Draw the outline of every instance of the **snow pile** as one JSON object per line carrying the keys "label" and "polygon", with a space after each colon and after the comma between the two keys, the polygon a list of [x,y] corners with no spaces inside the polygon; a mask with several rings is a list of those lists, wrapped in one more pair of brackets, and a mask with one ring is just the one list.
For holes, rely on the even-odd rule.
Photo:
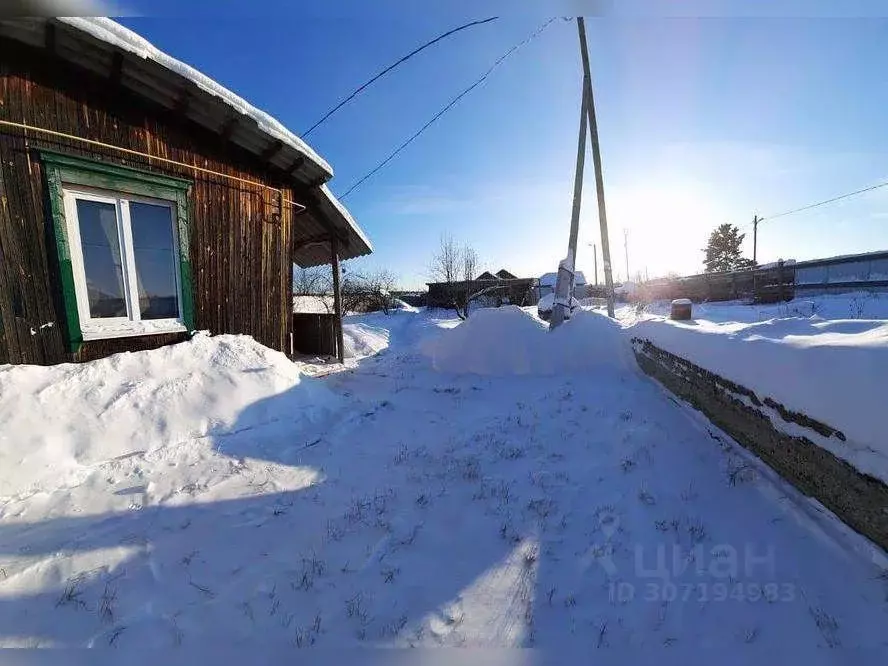
{"label": "snow pile", "polygon": [[[733,320],[722,323],[699,318],[716,307],[724,311],[726,306],[694,306],[694,321],[677,322],[658,317],[641,320],[626,329],[631,335],[650,340],[656,345],[756,392],[760,398],[770,397],[791,410],[800,412],[840,430],[848,438],[844,442],[835,437],[821,438],[816,442],[864,472],[888,482],[888,432],[884,419],[884,379],[888,374],[888,322],[877,320],[824,320],[818,316],[777,318],[751,323],[743,322],[755,314],[738,312],[743,309],[734,305],[735,312],[724,317]],[[788,426],[778,417],[771,415],[775,426],[784,429]],[[832,308],[838,305],[833,298]]]}
{"label": "snow pile", "polygon": [[436,370],[458,374],[469,373],[488,375],[521,374],[537,374],[541,367],[540,361],[545,333],[544,325],[515,306],[505,306],[500,308],[478,309],[463,323],[426,342],[423,346],[423,351],[432,361],[433,366]]}
{"label": "snow pile", "polygon": [[466,322],[424,343],[423,351],[438,371],[457,374],[470,373],[484,375],[541,375],[581,373],[604,368],[626,370],[634,367],[629,346],[618,324],[594,312],[579,311],[559,328],[550,333],[546,325],[516,306],[507,306],[499,308],[475,311]]}
{"label": "snow pile", "polygon": [[[326,412],[337,400],[323,385],[303,380],[298,366],[281,353],[266,348],[247,336],[197,334],[191,341],[150,351],[119,354],[90,363],[49,366],[5,366],[0,373],[0,497],[74,482],[97,464],[193,439],[223,434],[235,424],[238,430],[277,420],[312,420]],[[263,399],[289,391],[287,399],[263,403]]]}
{"label": "snow pile", "polygon": [[587,310],[575,310],[569,319],[546,337],[546,363],[551,364],[553,373],[588,372],[610,368],[622,371],[635,371],[637,367],[631,347],[619,324],[598,312]]}

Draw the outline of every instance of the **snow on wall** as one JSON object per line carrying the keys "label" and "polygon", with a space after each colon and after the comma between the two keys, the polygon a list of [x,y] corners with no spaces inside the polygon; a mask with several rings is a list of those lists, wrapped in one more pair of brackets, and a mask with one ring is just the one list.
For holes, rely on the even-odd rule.
{"label": "snow on wall", "polygon": [[[119,354],[90,363],[49,366],[0,366],[0,478],[0,497],[75,482],[105,461],[191,440],[225,433],[235,422],[240,430],[260,422],[276,421],[289,422],[317,419],[338,401],[326,387],[303,378],[298,367],[283,354],[260,345],[249,336],[233,335],[208,336],[199,332],[190,341],[150,351]],[[265,407],[263,399],[289,391],[287,400],[275,401],[275,408]],[[250,422],[244,423],[247,407]]]}
{"label": "snow on wall", "polygon": [[888,322],[875,320],[825,320],[815,317],[774,319],[752,323],[731,322],[719,323],[698,319],[688,322],[674,322],[660,317],[639,321],[626,330],[632,336],[649,340],[657,346],[756,392],[761,398],[770,397],[787,408],[807,415],[843,432],[848,441],[829,438],[819,443],[863,472],[888,482],[888,428],[884,420],[885,378],[888,374]]}
{"label": "snow on wall", "polygon": [[[253,119],[263,132],[295,149],[332,176],[333,172],[332,167],[305,142],[289,130],[275,118],[253,106],[242,98],[189,65],[178,60],[160,50],[144,38],[109,18],[99,17],[60,17],[59,20],[97,39],[145,59],[149,59],[191,81],[205,92],[220,98],[236,111]],[[335,197],[330,199],[336,205]]]}

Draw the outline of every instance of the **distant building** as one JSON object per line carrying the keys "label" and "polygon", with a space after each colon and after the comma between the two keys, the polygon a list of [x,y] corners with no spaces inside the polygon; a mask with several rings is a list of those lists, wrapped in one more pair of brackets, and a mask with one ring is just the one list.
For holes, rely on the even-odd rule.
{"label": "distant building", "polygon": [[501,269],[495,274],[485,271],[470,281],[428,283],[428,307],[451,308],[455,302],[463,303],[468,297],[482,306],[491,307],[510,304],[521,306],[535,305],[538,299],[537,290],[537,280],[533,278],[518,278],[505,269]]}

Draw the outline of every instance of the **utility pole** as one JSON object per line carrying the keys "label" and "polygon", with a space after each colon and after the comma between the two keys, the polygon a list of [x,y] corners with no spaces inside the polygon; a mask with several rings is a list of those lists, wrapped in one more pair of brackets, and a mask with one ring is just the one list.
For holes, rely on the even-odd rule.
{"label": "utility pole", "polygon": [[598,287],[598,278],[597,255],[597,245],[593,243],[594,270],[594,274],[595,286]]}
{"label": "utility pole", "polygon": [[628,229],[624,227],[623,231],[624,235],[624,249],[625,253],[626,275],[626,282],[630,281],[629,259],[628,248]]}
{"label": "utility pole", "polygon": [[580,129],[579,134],[572,215],[567,258],[559,264],[555,293],[555,299],[549,328],[554,329],[562,323],[570,307],[575,282],[576,250],[584,165],[587,121],[591,140],[598,206],[608,310],[608,316],[614,318],[614,295],[610,253],[599,142],[595,112],[584,19],[577,16],[577,22],[582,62],[584,71]]}
{"label": "utility pole", "polygon": [[581,207],[583,177],[584,171],[586,139],[586,120],[587,92],[584,86],[581,104],[580,123],[578,135],[578,147],[576,163],[572,213],[567,258],[559,264],[556,282],[554,303],[550,321],[550,329],[557,328],[565,320],[566,310],[568,314],[574,294],[576,257],[576,252],[579,218]]}
{"label": "utility pole", "polygon": [[753,239],[753,264],[757,266],[757,227],[760,221],[759,217],[755,214],[753,222],[753,232],[754,230]]}
{"label": "utility pole", "polygon": [[594,171],[595,175],[603,258],[603,264],[607,294],[607,309],[609,317],[614,318],[614,294],[609,243],[599,140],[595,111],[584,19],[580,16],[577,20],[584,74],[584,87],[588,100],[587,109],[591,141]]}

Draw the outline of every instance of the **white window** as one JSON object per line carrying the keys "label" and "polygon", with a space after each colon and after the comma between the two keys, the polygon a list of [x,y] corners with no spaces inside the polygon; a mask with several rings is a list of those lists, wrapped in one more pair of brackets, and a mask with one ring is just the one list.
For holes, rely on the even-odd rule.
{"label": "white window", "polygon": [[80,325],[84,340],[185,331],[179,264],[179,244],[176,223],[176,202],[85,188],[63,186],[65,216]]}

